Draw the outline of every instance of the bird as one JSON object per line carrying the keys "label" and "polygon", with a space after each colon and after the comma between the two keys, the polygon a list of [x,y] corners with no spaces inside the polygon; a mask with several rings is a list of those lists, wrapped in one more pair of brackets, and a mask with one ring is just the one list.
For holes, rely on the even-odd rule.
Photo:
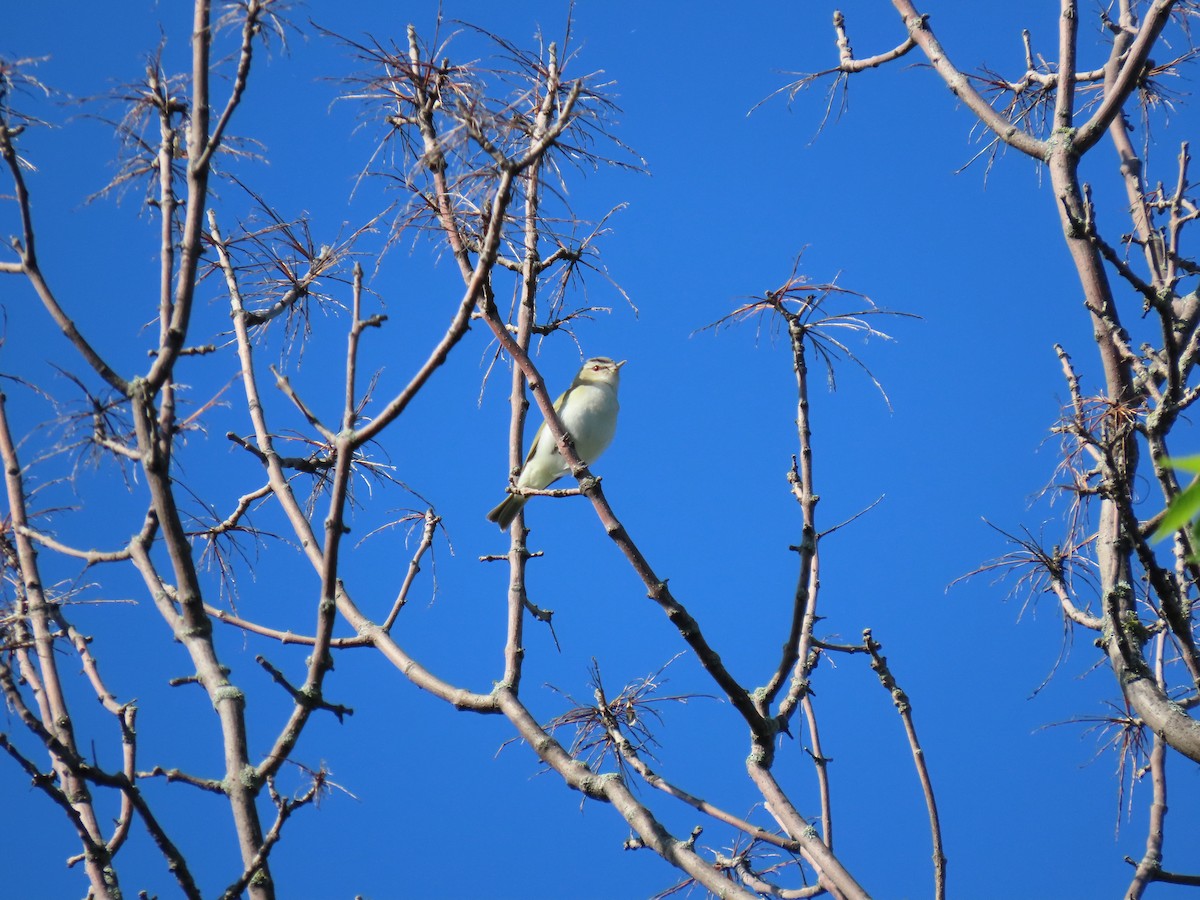
{"label": "bird", "polygon": [[[619,406],[617,397],[621,370],[628,360],[617,362],[607,357],[592,357],[585,362],[570,386],[553,404],[564,427],[573,439],[576,452],[587,464],[594,463],[609,445],[614,437]],[[543,422],[536,433],[516,483],[518,489],[543,489],[571,471],[560,453],[556,440]],[[529,498],[519,494],[511,494],[487,514],[487,518],[505,531]]]}

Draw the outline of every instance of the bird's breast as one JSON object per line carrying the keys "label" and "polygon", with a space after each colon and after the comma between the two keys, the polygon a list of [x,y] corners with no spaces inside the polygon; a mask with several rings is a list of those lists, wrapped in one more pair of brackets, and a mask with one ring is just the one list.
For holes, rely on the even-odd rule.
{"label": "bird's breast", "polygon": [[562,414],[563,424],[573,437],[577,451],[581,458],[590,463],[608,446],[614,435],[619,404],[615,393],[608,385],[579,385],[573,390]]}

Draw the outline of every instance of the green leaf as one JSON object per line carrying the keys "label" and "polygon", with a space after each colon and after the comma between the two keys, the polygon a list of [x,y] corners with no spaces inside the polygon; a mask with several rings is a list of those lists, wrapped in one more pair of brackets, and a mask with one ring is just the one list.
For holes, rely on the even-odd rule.
{"label": "green leaf", "polygon": [[1200,474],[1200,455],[1193,455],[1184,457],[1163,457],[1159,462],[1164,466],[1179,471],[1183,471],[1195,474]]}
{"label": "green leaf", "polygon": [[[1165,516],[1152,536],[1152,540],[1160,540],[1172,534],[1176,531],[1186,526],[1200,515],[1200,478],[1197,478],[1173,500],[1167,508]],[[1200,457],[1191,457],[1187,459],[1200,461]]]}

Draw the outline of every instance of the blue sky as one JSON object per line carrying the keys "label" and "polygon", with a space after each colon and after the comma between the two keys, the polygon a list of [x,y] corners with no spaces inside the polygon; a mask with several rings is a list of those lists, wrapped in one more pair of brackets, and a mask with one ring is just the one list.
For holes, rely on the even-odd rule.
{"label": "blue sky", "polygon": [[[1066,392],[1052,344],[1062,342],[1088,377],[1092,339],[1047,183],[1017,154],[955,174],[978,150],[971,119],[929,69],[900,63],[853,79],[846,113],[818,136],[825,86],[748,111],[795,75],[833,65],[832,3],[660,4],[581,0],[574,9],[575,75],[602,69],[620,107],[614,133],[646,161],[647,175],[606,167],[571,183],[572,203],[588,219],[624,203],[601,247],[605,265],[637,310],[599,277],[588,282],[588,301],[612,310],[578,329],[583,354],[626,358],[618,438],[597,468],[615,512],[739,678],[764,681],[787,628],[800,519],[784,478],[795,446],[794,385],[786,339],[752,324],[695,332],[788,276],[799,252],[801,272],[866,294],[879,306],[920,316],[877,321],[894,339],[852,345],[886,389],[892,409],[857,369],[840,369],[835,393],[813,379],[814,440],[819,522],[825,528],[883,502],[821,546],[822,635],[853,641],[871,627],[912,701],[943,814],[952,897],[1086,897],[1122,891],[1144,844],[1146,788],[1120,809],[1112,757],[1082,725],[1044,726],[1105,712],[1117,689],[1087,637],[1072,642],[1049,598],[1007,597],[1011,584],[985,577],[947,585],[1007,549],[993,524],[1056,535],[1064,509],[1031,502],[1055,471],[1058,444],[1047,435]],[[676,874],[649,852],[622,851],[627,828],[613,811],[568,792],[513,736],[505,721],[461,714],[415,689],[370,650],[340,655],[326,692],[356,710],[346,722],[315,721],[295,755],[346,788],[291,820],[274,862],[282,897],[642,897],[671,886]],[[508,546],[483,514],[500,499],[506,473],[507,383],[480,384],[494,347],[479,325],[382,444],[401,479],[435,503],[447,526],[397,636],[441,676],[484,691],[501,672],[504,572],[476,560]],[[344,36],[402,40],[408,21],[429,36],[437,6],[370,2],[301,6],[287,52],[259,57],[233,133],[263,141],[268,162],[237,171],[287,216],[310,215],[317,243],[336,240],[393,199],[371,180],[349,197],[378,135],[338,93],[337,79],[359,69],[344,47],[309,28],[306,18]],[[103,123],[77,114],[114,109],[38,102],[37,113],[63,127],[31,130],[21,145],[31,162],[43,266],[79,325],[128,373],[144,367],[154,307],[157,238],[138,193],[84,203],[111,176],[117,148]],[[685,647],[580,500],[531,502],[534,601],[554,609],[560,651],[542,627],[527,630],[526,702],[545,720],[565,709],[557,689],[586,700],[593,657],[611,690],[656,671]],[[837,853],[876,897],[930,895],[929,835],[901,724],[875,678],[858,658],[819,667],[815,689],[833,781]],[[112,571],[77,610],[120,697],[139,699],[142,760],[219,774],[220,751],[204,697],[164,686],[188,665],[130,574]],[[137,77],[162,33],[168,67],[187,59],[187,17],[172,5],[126,1],[111,5],[22,4],[0,33],[0,55],[41,58],[37,77],[69,97],[96,95]],[[367,271],[390,324],[367,339],[383,397],[404,382],[440,334],[461,291],[457,273],[428,241],[404,240]],[[667,712],[657,770],[736,813],[750,815],[755,798],[743,769],[749,742],[728,705],[701,698]],[[78,895],[84,879],[62,865],[75,848],[66,822],[7,765],[0,765],[0,809],[33,840],[4,842],[0,858],[12,896]],[[1022,71],[1021,27],[1052,56],[1054,15],[1045,3],[928,3],[924,9],[959,66]],[[67,393],[51,364],[82,369],[23,284],[8,275],[0,283],[7,322],[0,371]],[[151,792],[196,858],[208,893],[237,872],[225,807],[180,787]],[[187,478],[227,504],[261,475],[223,436],[249,427],[235,405],[213,411],[207,436],[192,437],[180,458]],[[241,582],[240,611],[278,625],[316,593],[281,542],[265,548]],[[286,716],[285,699],[253,661],[255,652],[299,672],[304,655],[225,631],[220,648],[248,693],[261,753]],[[567,4],[448,2],[444,12],[524,44],[563,33]],[[140,483],[127,490],[111,480],[82,490],[57,528],[83,544],[97,509],[116,520],[114,544],[139,527]],[[301,391],[336,410],[345,318],[314,315],[319,342],[289,369]],[[357,590],[385,607],[412,550],[392,529],[362,543],[351,564]],[[1166,867],[1194,872],[1198,787],[1192,768],[1173,761]],[[891,48],[904,37],[889,3],[842,2],[859,56]],[[140,829],[117,860],[126,889],[173,894],[166,871]],[[1101,144],[1084,167],[1113,235],[1126,230],[1112,152]],[[818,810],[802,739],[782,746],[779,773],[804,814]],[[1171,178],[1178,140],[1195,136],[1196,111],[1180,107],[1160,130],[1150,178]],[[542,343],[537,361],[556,394],[579,366],[579,349],[562,339]],[[353,526],[361,537],[417,501],[396,491],[368,497]],[[199,404],[237,371],[232,354],[216,354],[187,371]],[[671,693],[712,693],[701,668],[685,655],[667,669]],[[115,738],[79,684],[74,703],[103,760]],[[217,281],[204,284],[197,328],[219,331],[227,317]],[[36,395],[11,388],[12,416],[27,429],[47,416]],[[683,837],[699,819],[644,790],[669,828]],[[213,205],[231,228],[246,206],[238,190],[222,186]],[[1092,18],[1083,27],[1086,65],[1099,59]],[[475,57],[485,45],[464,34],[450,50]],[[273,397],[280,429],[304,425]],[[721,847],[729,837],[712,825],[699,841]],[[1070,654],[1040,692],[1065,643]],[[16,228],[9,208],[0,211],[4,234]]]}

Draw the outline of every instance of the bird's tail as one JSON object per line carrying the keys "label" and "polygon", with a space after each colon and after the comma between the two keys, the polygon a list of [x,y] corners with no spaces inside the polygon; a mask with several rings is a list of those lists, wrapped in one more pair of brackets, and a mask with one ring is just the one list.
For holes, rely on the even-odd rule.
{"label": "bird's tail", "polygon": [[497,523],[501,530],[507,530],[518,513],[524,505],[528,498],[524,496],[510,495],[487,514],[487,519]]}

